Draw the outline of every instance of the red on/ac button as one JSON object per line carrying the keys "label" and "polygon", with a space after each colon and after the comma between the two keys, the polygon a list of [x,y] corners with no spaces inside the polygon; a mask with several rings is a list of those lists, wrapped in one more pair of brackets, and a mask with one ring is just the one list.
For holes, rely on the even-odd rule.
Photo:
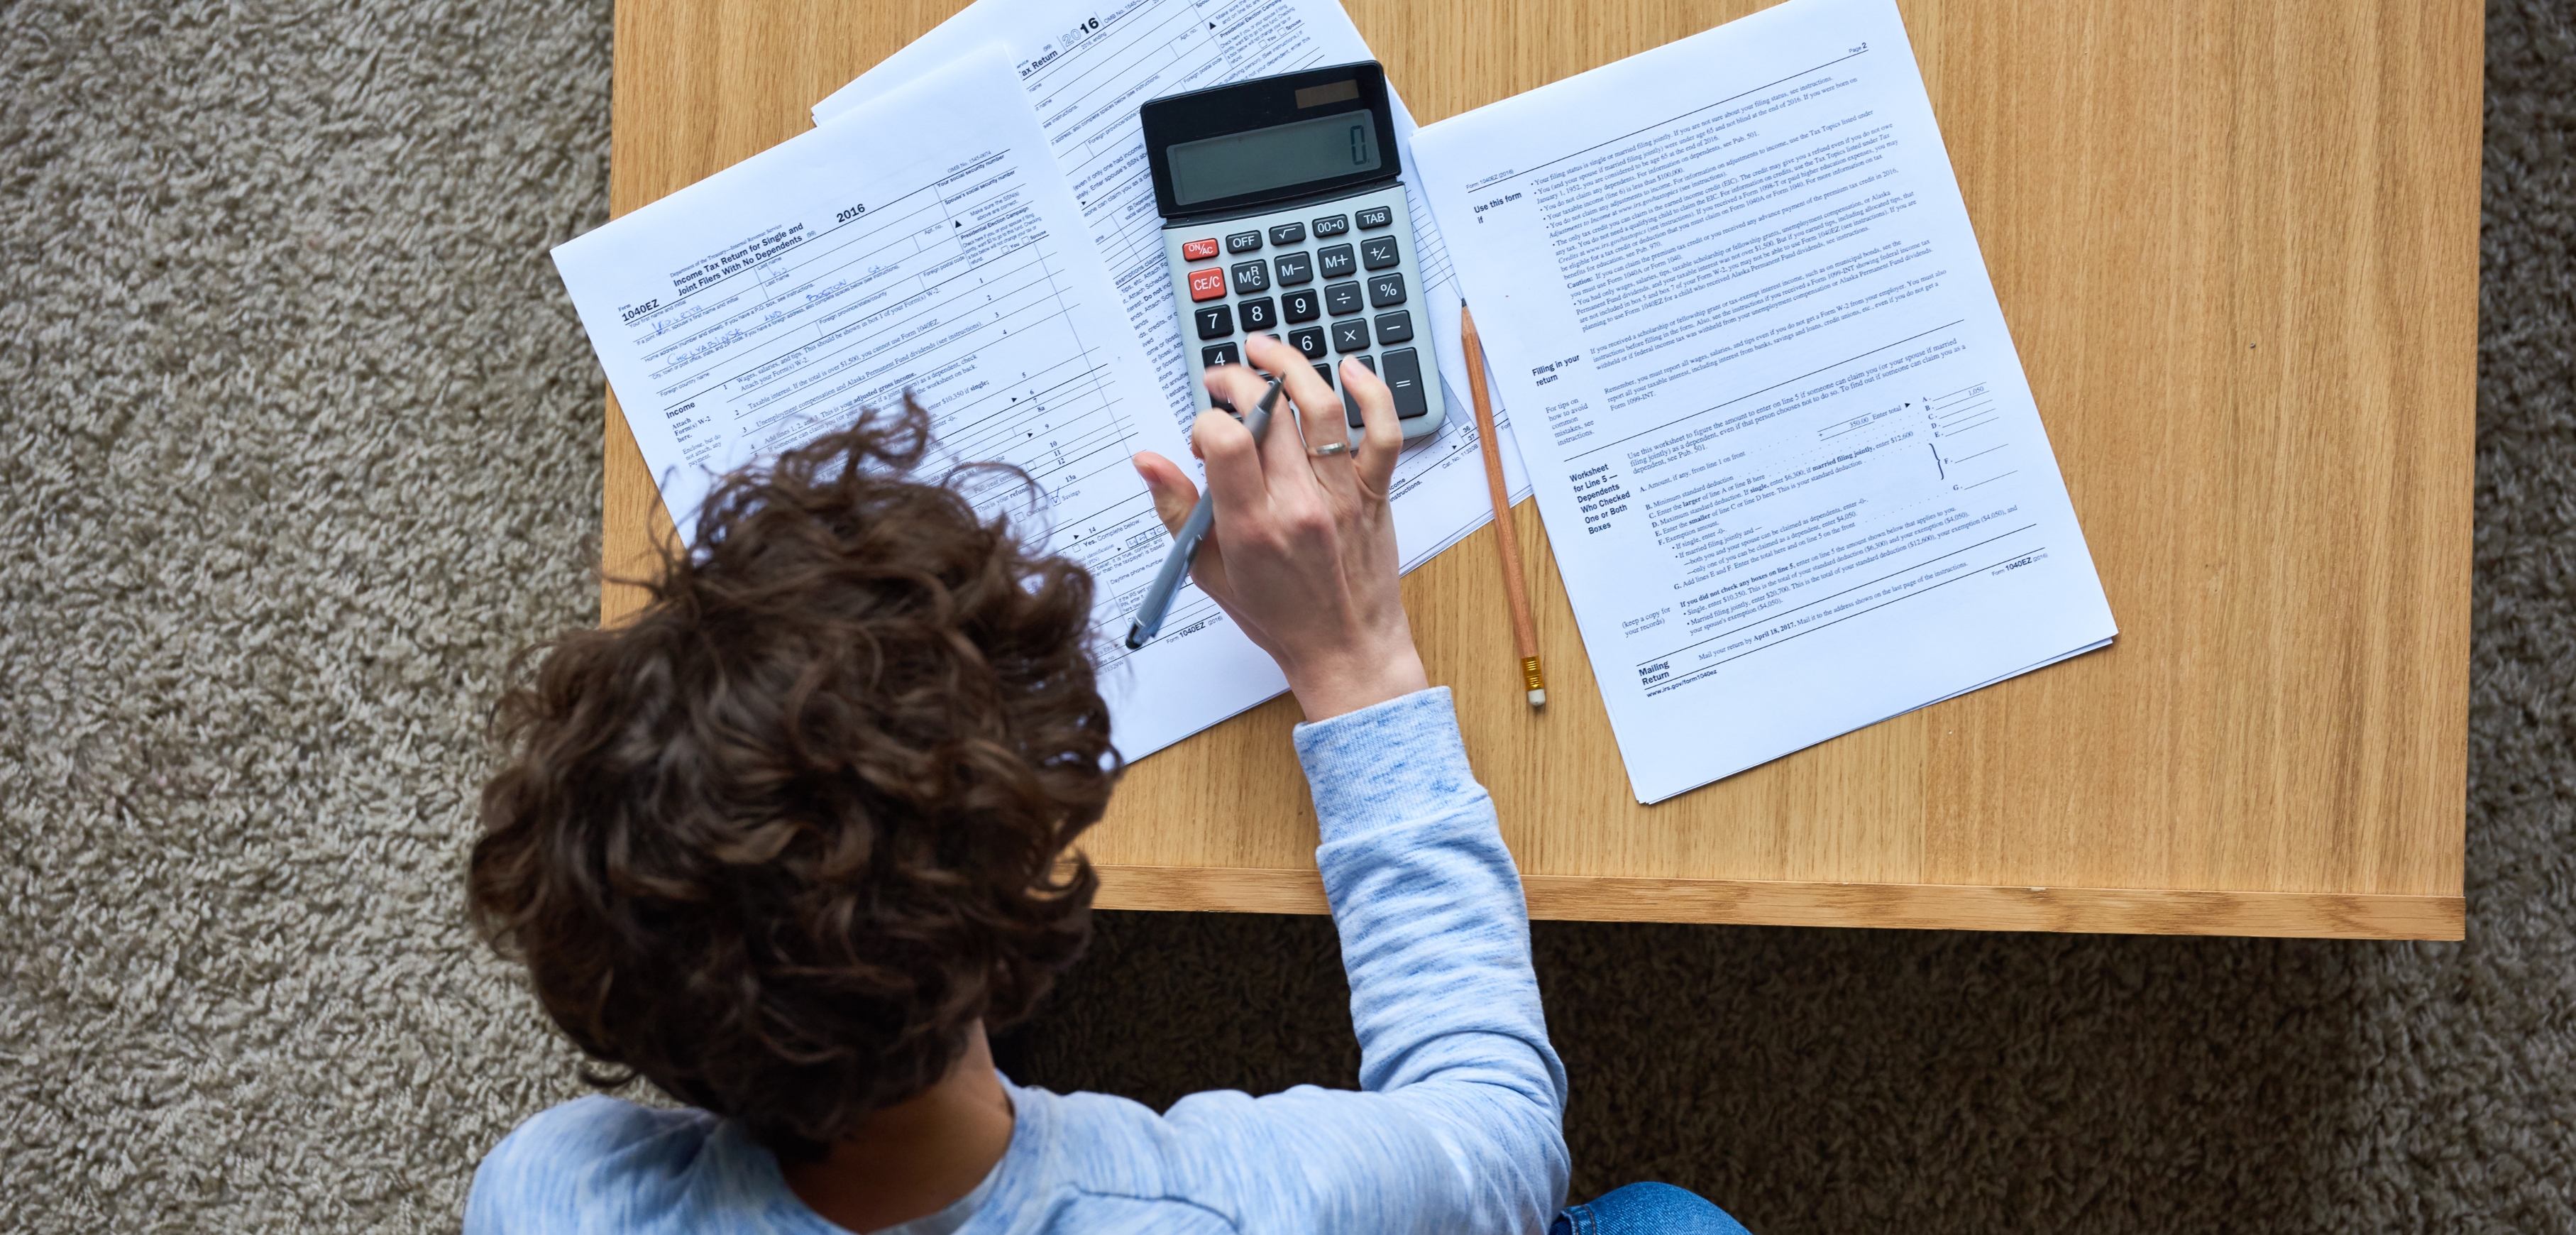
{"label": "red on/ac button", "polygon": [[1192,301],[1203,301],[1222,297],[1226,290],[1225,274],[1222,268],[1212,267],[1189,271],[1189,288]]}
{"label": "red on/ac button", "polygon": [[1219,241],[1214,238],[1201,239],[1186,241],[1182,247],[1183,258],[1188,261],[1197,261],[1215,257],[1219,250]]}

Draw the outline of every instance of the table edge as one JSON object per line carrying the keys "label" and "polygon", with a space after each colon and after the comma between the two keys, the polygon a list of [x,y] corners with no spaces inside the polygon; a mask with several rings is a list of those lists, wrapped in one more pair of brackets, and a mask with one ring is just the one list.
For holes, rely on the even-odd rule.
{"label": "table edge", "polygon": [[[2450,940],[2464,939],[2465,897],[2353,893],[1817,882],[1528,874],[1522,881],[1532,919],[2132,934]],[[1102,865],[1096,907],[1127,910],[1320,914],[1328,910],[1319,874],[1312,869]]]}

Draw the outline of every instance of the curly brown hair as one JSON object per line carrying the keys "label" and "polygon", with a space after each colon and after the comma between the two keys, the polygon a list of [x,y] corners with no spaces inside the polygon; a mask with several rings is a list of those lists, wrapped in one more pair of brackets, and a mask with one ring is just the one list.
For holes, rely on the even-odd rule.
{"label": "curly brown hair", "polygon": [[523,960],[545,1011],[605,1071],[584,1067],[585,1080],[608,1089],[644,1076],[678,1099],[735,1119],[782,1156],[811,1160],[873,1112],[923,1090],[947,1073],[977,1018],[997,1027],[1023,1017],[1086,943],[1096,877],[1086,861],[1058,862],[1101,813],[1120,774],[1089,643],[1092,579],[1078,564],[1027,549],[1004,520],[980,518],[967,494],[1005,479],[989,465],[952,469],[934,483],[908,479],[932,452],[929,418],[909,402],[723,481],[702,507],[693,550],[666,545],[647,608],[625,626],[570,633],[520,654],[493,717],[505,763],[484,790],[468,885],[473,924],[502,955]]}

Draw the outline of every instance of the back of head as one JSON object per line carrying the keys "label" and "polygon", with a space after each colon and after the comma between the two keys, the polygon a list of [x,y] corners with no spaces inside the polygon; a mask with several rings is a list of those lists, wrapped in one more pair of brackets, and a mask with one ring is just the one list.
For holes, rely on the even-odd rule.
{"label": "back of head", "polygon": [[989,469],[962,469],[934,483],[908,479],[928,453],[928,420],[914,407],[901,417],[874,417],[724,482],[706,502],[693,550],[668,550],[647,609],[626,625],[565,635],[501,699],[495,717],[506,762],[485,789],[469,884],[473,919],[496,948],[525,960],[539,1000],[572,1040],[611,1071],[584,1075],[608,1086],[641,1074],[681,1100],[743,1121],[773,1150],[808,1158],[876,1110],[926,1088],[947,1072],[974,1020],[1000,1025],[1022,1017],[1085,943],[1095,878],[1085,861],[1058,865],[1079,833],[1100,817],[1119,772],[1087,642],[1093,585],[1079,565],[1030,552],[1002,521],[979,518],[963,489],[1002,480]]}

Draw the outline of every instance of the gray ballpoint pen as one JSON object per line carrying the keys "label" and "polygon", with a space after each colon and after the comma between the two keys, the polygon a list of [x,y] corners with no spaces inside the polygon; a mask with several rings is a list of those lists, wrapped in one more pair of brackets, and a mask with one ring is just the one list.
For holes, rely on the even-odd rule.
{"label": "gray ballpoint pen", "polygon": [[[1130,650],[1139,649],[1155,637],[1203,539],[1213,523],[1212,492],[1203,491],[1174,542],[1158,574],[1145,595],[1125,642]],[[1282,379],[1274,376],[1261,399],[1244,420],[1258,447],[1262,443],[1282,387]]]}

